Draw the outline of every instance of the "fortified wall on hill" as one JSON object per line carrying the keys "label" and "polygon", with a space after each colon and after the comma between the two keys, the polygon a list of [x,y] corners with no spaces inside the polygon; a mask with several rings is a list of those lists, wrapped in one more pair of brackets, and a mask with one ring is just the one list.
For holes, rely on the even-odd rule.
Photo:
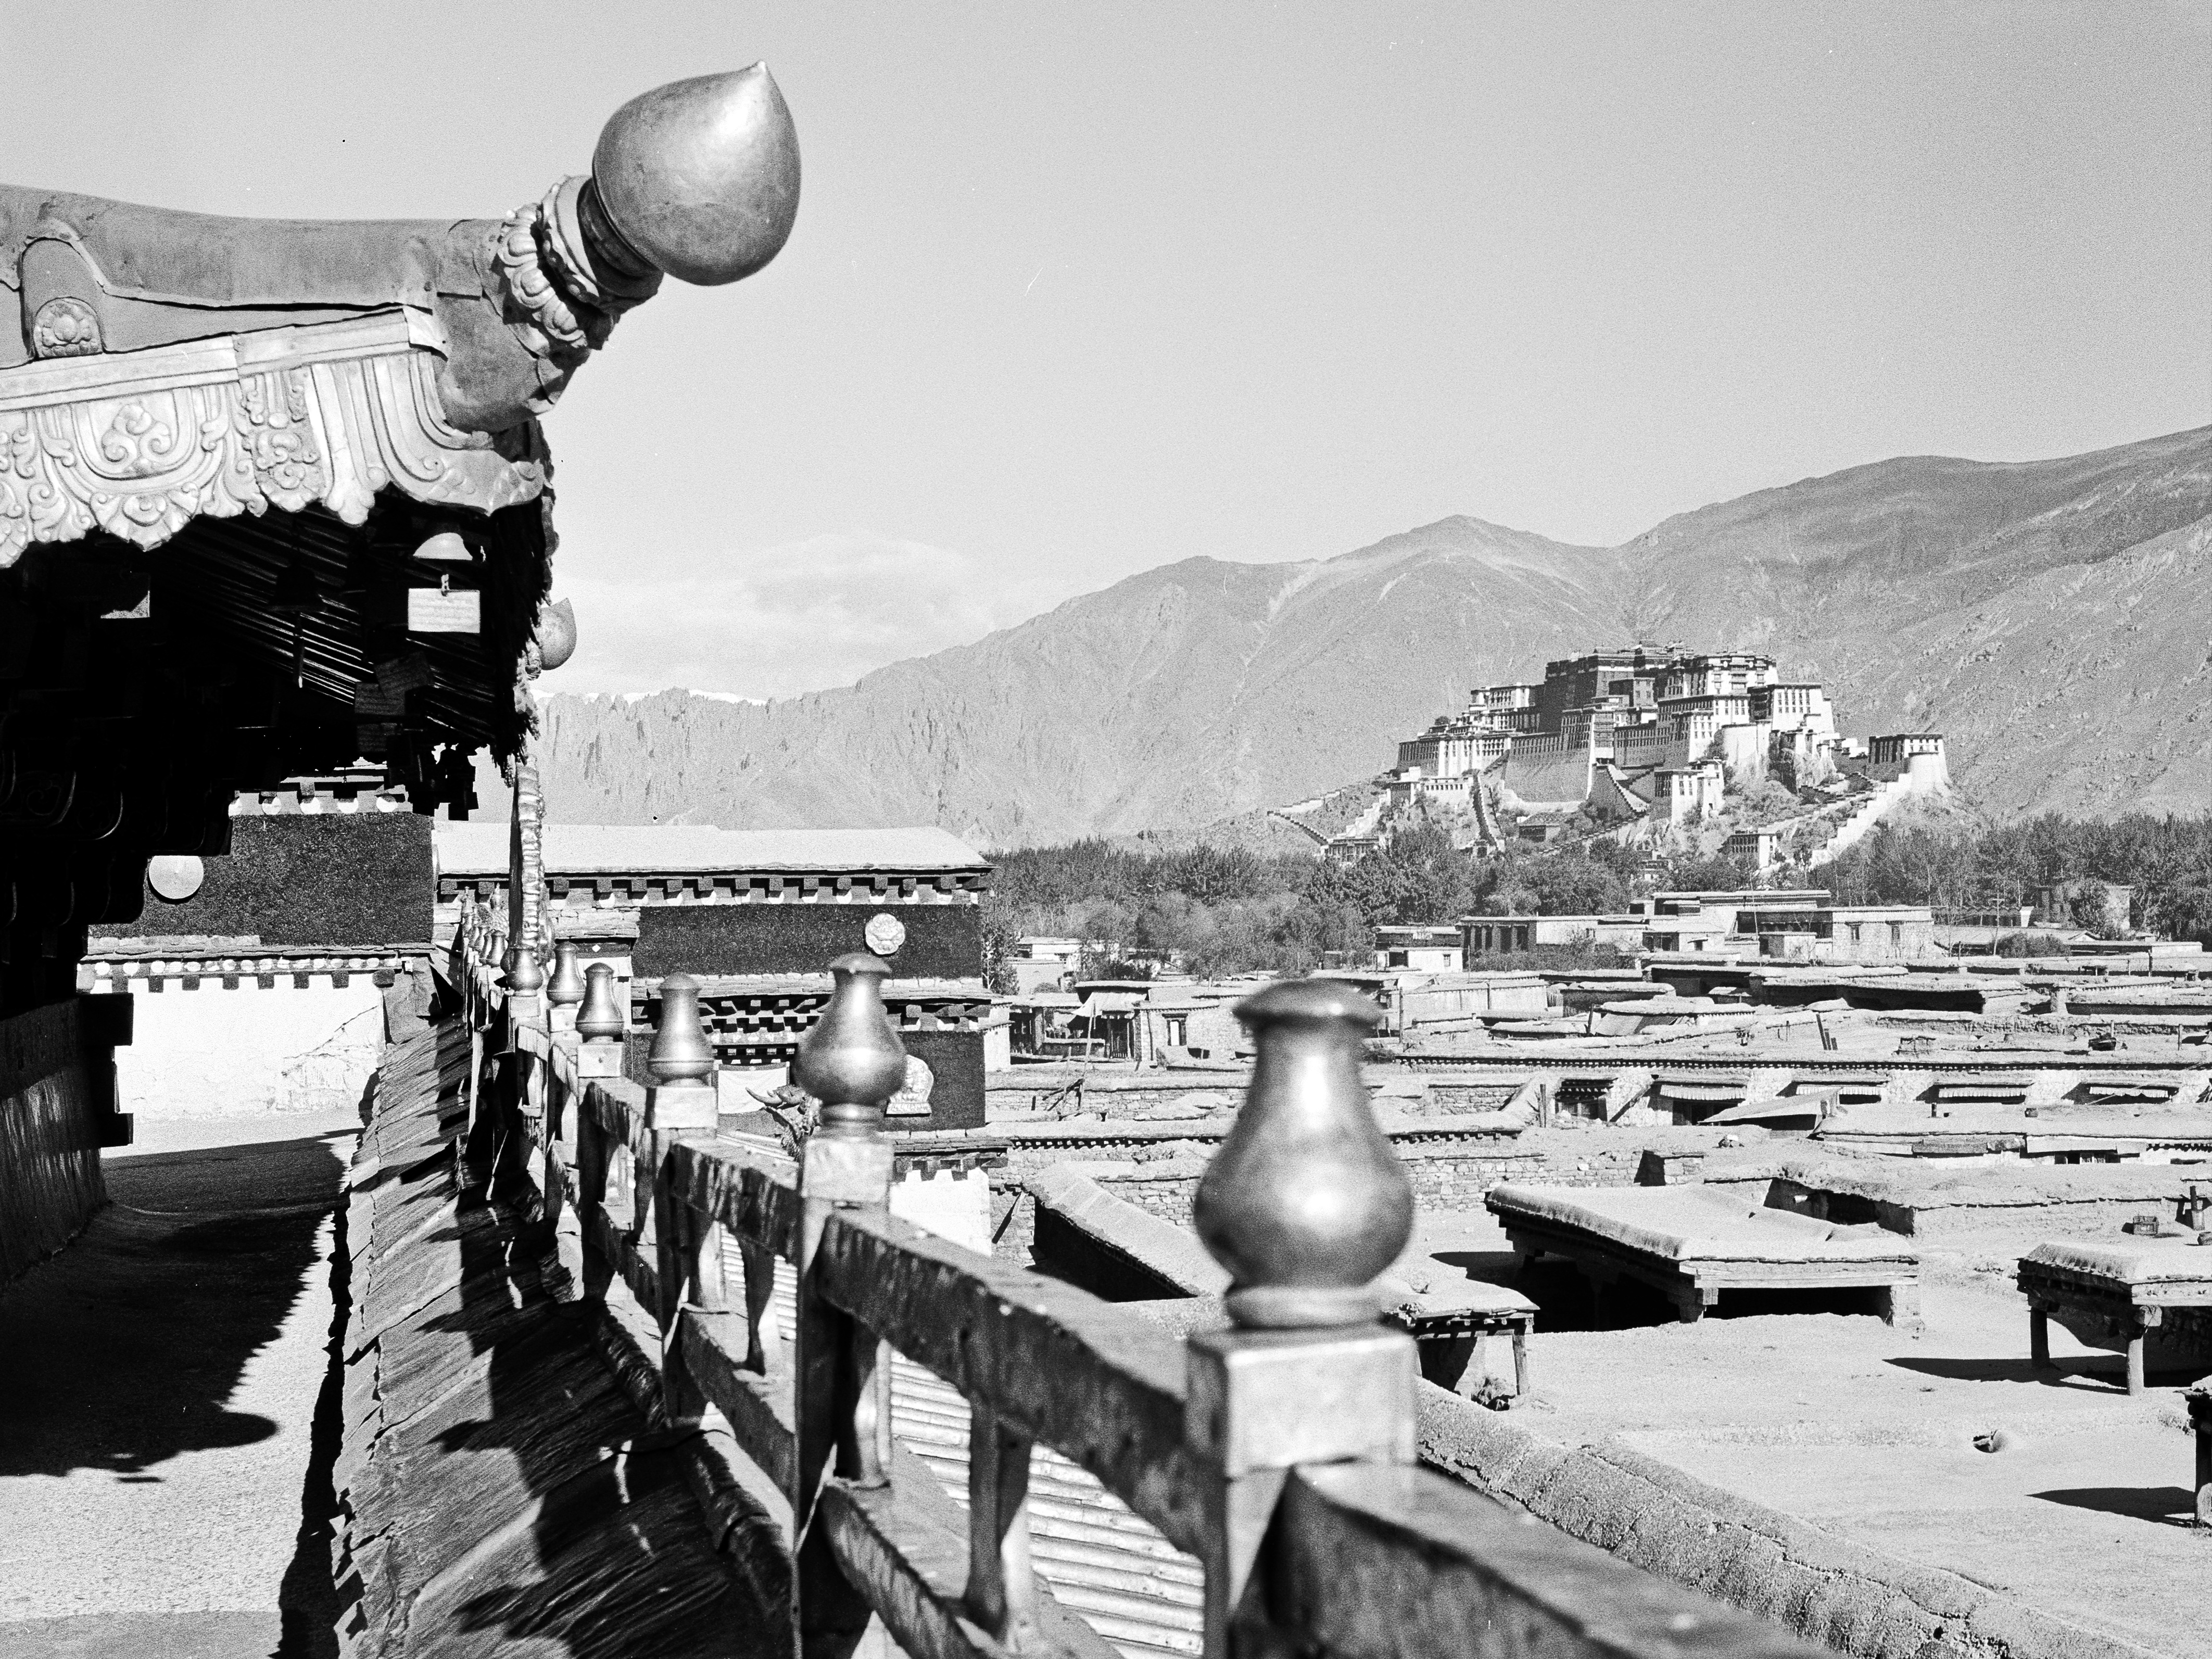
{"label": "fortified wall on hill", "polygon": [[1923,731],[1852,739],[1838,733],[1832,702],[1819,683],[1781,680],[1772,658],[1746,652],[1707,653],[1639,645],[1547,662],[1542,681],[1475,687],[1462,710],[1439,716],[1427,730],[1401,743],[1385,794],[1368,817],[1328,842],[1331,856],[1351,860],[1382,843],[1392,822],[1425,805],[1468,812],[1483,844],[1559,842],[1607,834],[1657,839],[1721,817],[1729,794],[1771,780],[1798,797],[1768,823],[1730,839],[1729,848],[1765,868],[1793,840],[1811,863],[1835,855],[1899,799],[1948,789],[1948,762],[1942,734]]}

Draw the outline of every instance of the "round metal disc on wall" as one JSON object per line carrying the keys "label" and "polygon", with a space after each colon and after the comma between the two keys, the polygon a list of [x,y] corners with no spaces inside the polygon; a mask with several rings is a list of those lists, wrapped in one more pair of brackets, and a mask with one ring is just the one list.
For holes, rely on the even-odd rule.
{"label": "round metal disc on wall", "polygon": [[870,918],[864,928],[864,939],[867,949],[878,957],[888,957],[895,954],[905,942],[906,928],[899,918],[889,913],[878,913]]}
{"label": "round metal disc on wall", "polygon": [[158,855],[149,860],[147,868],[147,882],[157,896],[172,902],[180,902],[198,893],[204,879],[204,864],[198,855]]}

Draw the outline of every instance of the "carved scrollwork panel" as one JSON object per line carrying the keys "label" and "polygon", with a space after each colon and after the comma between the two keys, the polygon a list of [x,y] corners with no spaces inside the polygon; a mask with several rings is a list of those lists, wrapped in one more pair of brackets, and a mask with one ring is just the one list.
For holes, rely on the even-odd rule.
{"label": "carved scrollwork panel", "polygon": [[447,422],[436,388],[437,353],[410,339],[404,324],[380,331],[352,322],[287,330],[283,349],[250,353],[251,368],[210,372],[204,343],[188,359],[176,350],[134,353],[128,361],[84,358],[85,378],[10,398],[10,374],[0,373],[0,568],[12,562],[30,543],[78,539],[96,527],[145,548],[158,545],[196,517],[301,510],[317,501],[349,524],[364,523],[379,490],[394,486],[418,500],[492,511],[537,498],[549,472],[534,424],[500,435],[459,430]]}
{"label": "carved scrollwork panel", "polygon": [[364,374],[374,376],[376,393],[369,400],[386,466],[408,493],[417,499],[495,510],[536,498],[544,488],[544,469],[526,452],[529,440],[503,445],[492,434],[461,431],[447,424],[436,389],[434,361],[422,354],[373,359],[358,365]]}

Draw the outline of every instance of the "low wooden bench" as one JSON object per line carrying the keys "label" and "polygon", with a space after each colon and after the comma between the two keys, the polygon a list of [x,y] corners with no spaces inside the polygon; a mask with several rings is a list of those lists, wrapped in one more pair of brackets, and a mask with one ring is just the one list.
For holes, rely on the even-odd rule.
{"label": "low wooden bench", "polygon": [[1877,1289],[1884,1321],[1916,1334],[1919,1327],[1917,1255],[1901,1237],[1871,1226],[1848,1226],[1755,1205],[1742,1198],[1698,1187],[1552,1188],[1505,1184],[1492,1189],[1486,1201],[1523,1260],[1550,1253],[1571,1261],[1600,1289],[1625,1276],[1651,1285],[1674,1303],[1682,1321],[1697,1321],[1729,1290]]}
{"label": "low wooden bench", "polygon": [[2045,1242],[2019,1261],[2015,1280],[2029,1305],[2031,1359],[2037,1368],[2050,1368],[2048,1323],[2054,1317],[2086,1346],[2125,1353],[2127,1391],[2138,1395],[2144,1390],[2148,1346],[2154,1341],[2179,1364],[2212,1363],[2212,1246],[2200,1246],[2188,1235],[2161,1237],[2128,1236],[2118,1241],[2079,1240]]}

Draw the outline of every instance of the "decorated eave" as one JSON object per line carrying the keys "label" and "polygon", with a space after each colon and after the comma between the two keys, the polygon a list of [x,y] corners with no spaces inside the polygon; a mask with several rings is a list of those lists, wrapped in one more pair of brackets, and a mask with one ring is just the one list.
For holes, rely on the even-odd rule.
{"label": "decorated eave", "polygon": [[[790,831],[726,830],[700,825],[625,826],[550,824],[544,827],[540,854],[546,891],[558,907],[651,902],[975,903],[988,888],[992,868],[985,857],[948,832],[934,827]],[[503,898],[508,878],[509,841],[505,825],[454,822],[437,827],[439,899],[495,902]]]}
{"label": "decorated eave", "polygon": [[[701,1021],[712,1039],[794,1043],[814,1024],[833,991],[832,975],[820,973],[696,976]],[[883,981],[882,996],[894,1025],[903,1030],[978,1030],[992,1012],[992,994],[979,979],[891,977]],[[647,976],[631,981],[630,998],[649,1024],[658,1027],[662,980]]]}
{"label": "decorated eave", "polygon": [[623,106],[602,131],[589,175],[568,178],[499,219],[343,222],[226,219],[0,184],[0,305],[15,308],[21,328],[0,325],[0,599],[63,595],[106,617],[149,619],[196,662],[253,665],[285,694],[269,714],[270,775],[382,758],[422,795],[465,785],[466,754],[485,744],[508,753],[528,728],[527,677],[568,654],[574,623],[549,599],[550,466],[538,421],[623,313],[653,295],[665,275],[708,285],[738,280],[775,257],[795,215],[799,167],[789,114],[764,66],[664,86]]}

